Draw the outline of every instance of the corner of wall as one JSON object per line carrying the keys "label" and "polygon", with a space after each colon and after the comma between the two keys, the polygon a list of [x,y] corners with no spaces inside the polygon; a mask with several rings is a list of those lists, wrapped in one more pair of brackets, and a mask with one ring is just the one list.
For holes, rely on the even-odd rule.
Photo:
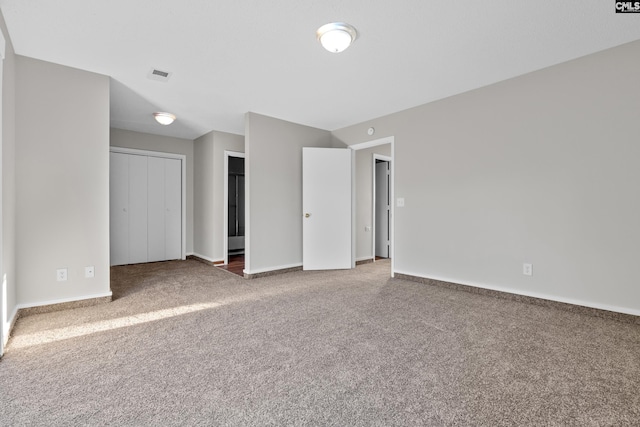
{"label": "corner of wall", "polygon": [[246,165],[245,182],[247,216],[246,231],[247,235],[246,239],[248,250],[245,254],[245,272],[249,274],[300,265],[302,261],[302,147],[322,147],[331,148],[331,132],[249,112],[246,117],[245,150],[248,161]]}
{"label": "corner of wall", "polygon": [[11,40],[1,11],[0,13],[0,30],[4,39],[4,58],[0,63],[2,67],[1,97],[2,107],[0,146],[1,171],[0,188],[1,213],[0,250],[1,255],[0,262],[1,269],[0,276],[0,292],[2,292],[2,315],[0,319],[1,337],[0,350],[8,339],[14,323],[17,318],[17,290],[15,260],[16,238],[15,234],[16,222],[15,143],[16,133],[15,126],[16,91],[15,54]]}
{"label": "corner of wall", "polygon": [[331,147],[334,148],[348,148],[348,146],[345,142],[341,140],[333,134],[333,131],[331,134]]}

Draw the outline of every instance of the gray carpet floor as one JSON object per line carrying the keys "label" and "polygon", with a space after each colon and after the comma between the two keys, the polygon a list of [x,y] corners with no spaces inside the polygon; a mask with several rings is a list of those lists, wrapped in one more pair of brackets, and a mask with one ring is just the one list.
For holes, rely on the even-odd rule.
{"label": "gray carpet floor", "polygon": [[569,312],[390,278],[388,261],[365,264],[351,271],[297,272],[247,281],[219,269],[189,260],[112,268],[113,303],[19,318],[0,366],[0,426],[36,425],[51,426],[89,425],[172,426],[202,425],[239,426],[289,425],[368,426],[501,426],[548,425],[603,426],[640,425],[640,326]]}

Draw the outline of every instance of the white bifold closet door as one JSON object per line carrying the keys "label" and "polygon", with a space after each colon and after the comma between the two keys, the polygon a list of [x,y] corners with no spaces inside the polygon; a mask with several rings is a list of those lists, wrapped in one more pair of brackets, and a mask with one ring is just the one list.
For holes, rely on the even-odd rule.
{"label": "white bifold closet door", "polygon": [[129,208],[128,204],[129,194],[129,165],[128,156],[120,153],[110,153],[110,265],[117,265],[127,264],[129,261]]}
{"label": "white bifold closet door", "polygon": [[141,155],[120,153],[110,153],[110,241],[111,265],[119,265],[177,259],[182,258],[182,173],[180,160]]}
{"label": "white bifold closet door", "polygon": [[148,222],[147,226],[148,234],[148,262],[181,258],[181,166],[179,160],[153,157],[148,157]]}
{"label": "white bifold closet door", "polygon": [[129,178],[128,187],[129,191],[127,212],[129,213],[129,233],[128,237],[129,251],[129,258],[125,264],[143,263],[148,261],[148,239],[147,218],[148,214],[147,203],[148,182],[147,175],[148,157],[144,156],[131,155],[127,155],[129,166]]}

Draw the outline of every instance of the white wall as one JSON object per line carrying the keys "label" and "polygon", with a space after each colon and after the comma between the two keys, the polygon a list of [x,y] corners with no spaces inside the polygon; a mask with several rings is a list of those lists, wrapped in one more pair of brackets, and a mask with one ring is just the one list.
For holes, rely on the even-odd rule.
{"label": "white wall", "polygon": [[227,207],[224,204],[224,151],[244,152],[244,136],[215,131],[211,131],[194,141],[194,160],[195,164],[194,185],[194,254],[210,261],[224,261],[224,212]]}
{"label": "white wall", "polygon": [[213,262],[222,259],[219,257],[215,257],[214,232],[215,225],[213,218],[215,207],[213,200],[214,186],[214,136],[212,131],[198,138],[194,142],[194,238],[193,251],[195,255]]}
{"label": "white wall", "polygon": [[245,164],[246,208],[247,212],[245,270],[249,274],[298,266],[302,265],[302,147],[331,147],[332,141],[330,132],[293,123],[253,113],[247,113],[245,120],[245,143],[246,155]]}
{"label": "white wall", "polygon": [[[640,45],[638,41],[460,95],[333,132],[334,137],[350,145],[367,140],[366,129],[374,125],[379,136],[395,136],[395,196],[405,198],[406,206],[395,210],[395,272],[404,273],[635,314],[640,314],[640,272],[636,267],[640,254],[640,193],[637,186],[640,181],[638,123],[640,91]],[[533,277],[522,276],[522,263],[533,263]]]}
{"label": "white wall", "polygon": [[0,262],[2,269],[0,273],[0,292],[3,292],[4,318],[0,318],[0,324],[2,340],[6,342],[8,338],[8,329],[17,311],[17,297],[15,271],[15,83],[15,55],[3,17],[0,12],[0,26],[5,42],[5,55],[3,63],[2,78],[2,136],[1,143],[2,175],[1,180],[2,222],[1,226],[2,246],[2,258]]}
{"label": "white wall", "polygon": [[356,205],[356,259],[357,261],[375,258],[372,251],[373,245],[373,231],[366,231],[365,227],[369,226],[373,230],[375,224],[373,224],[373,157],[375,153],[389,157],[391,156],[391,144],[382,145],[355,151],[356,161],[356,187],[355,191]]}
{"label": "white wall", "polygon": [[187,191],[186,200],[186,250],[187,254],[193,253],[194,208],[194,142],[190,140],[137,132],[126,130],[110,128],[110,145],[116,147],[181,154],[186,156],[186,187]]}
{"label": "white wall", "polygon": [[[16,258],[17,299],[20,306],[30,306],[110,295],[109,278],[109,182],[109,78],[104,76],[16,55],[16,134],[15,161],[16,183]],[[68,268],[68,281],[56,282],[57,268]],[[84,278],[84,266],[95,266],[95,278]]]}

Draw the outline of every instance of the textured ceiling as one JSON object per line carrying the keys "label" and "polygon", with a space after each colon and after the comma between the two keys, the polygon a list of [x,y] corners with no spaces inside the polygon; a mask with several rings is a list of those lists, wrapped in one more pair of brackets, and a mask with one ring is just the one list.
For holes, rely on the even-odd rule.
{"label": "textured ceiling", "polygon": [[[466,91],[635,40],[640,39],[640,14],[615,14],[614,1],[604,0],[490,0],[486,1],[390,0],[242,0],[224,1],[202,0],[63,0],[0,0],[2,9],[16,53],[111,76],[111,121],[112,127],[193,139],[213,129],[244,134],[244,112],[251,111],[319,128],[333,130]],[[315,38],[316,28],[333,21],[346,21],[357,28],[360,38],[347,50],[339,55],[324,51]],[[179,116],[175,124],[162,127],[154,122],[151,112],[168,111]],[[167,83],[146,78],[152,68],[173,72]]]}

